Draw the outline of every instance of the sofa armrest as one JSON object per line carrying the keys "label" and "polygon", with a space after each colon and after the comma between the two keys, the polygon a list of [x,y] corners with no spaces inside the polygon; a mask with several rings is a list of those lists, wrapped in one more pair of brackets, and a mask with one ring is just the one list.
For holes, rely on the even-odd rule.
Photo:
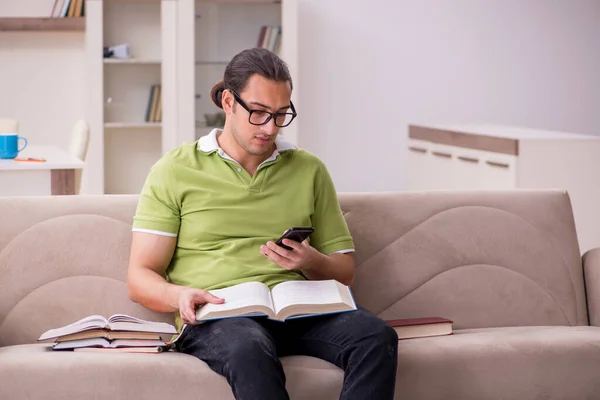
{"label": "sofa armrest", "polygon": [[590,325],[595,326],[600,326],[600,248],[595,248],[587,251],[582,258],[586,292],[586,296],[589,320]]}

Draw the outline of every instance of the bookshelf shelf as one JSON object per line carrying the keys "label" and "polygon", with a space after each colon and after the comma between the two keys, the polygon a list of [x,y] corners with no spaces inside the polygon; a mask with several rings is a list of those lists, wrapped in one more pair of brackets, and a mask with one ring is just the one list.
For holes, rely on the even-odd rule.
{"label": "bookshelf shelf", "polygon": [[215,125],[209,124],[204,120],[197,120],[195,124],[196,128],[199,129],[211,129],[216,128],[223,129],[223,126],[221,125]]}
{"label": "bookshelf shelf", "polygon": [[85,17],[69,18],[47,18],[25,17],[0,17],[0,31],[81,31],[85,31],[86,25],[86,21]]}
{"label": "bookshelf shelf", "polygon": [[270,3],[281,4],[281,0],[198,0],[198,2],[203,3]]}
{"label": "bookshelf shelf", "polygon": [[104,128],[115,129],[129,129],[150,128],[161,128],[163,123],[157,122],[109,122],[104,124]]}
{"label": "bookshelf shelf", "polygon": [[161,60],[157,59],[138,59],[134,58],[126,59],[106,58],[102,60],[106,64],[114,64],[137,65],[142,65],[146,64],[151,65],[157,65],[161,64]]}
{"label": "bookshelf shelf", "polygon": [[226,65],[230,62],[228,61],[195,61],[195,65],[197,66],[210,65],[221,65],[225,66]]}

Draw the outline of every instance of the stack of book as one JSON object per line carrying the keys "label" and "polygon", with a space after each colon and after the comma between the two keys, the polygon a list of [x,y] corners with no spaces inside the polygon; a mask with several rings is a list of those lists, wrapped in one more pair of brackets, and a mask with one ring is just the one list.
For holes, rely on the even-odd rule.
{"label": "stack of book", "polygon": [[65,326],[46,331],[39,337],[38,341],[46,341],[54,338],[52,350],[86,351],[119,352],[157,353],[169,350],[172,346],[170,339],[177,332],[174,326],[166,323],[147,321],[124,314],[116,314],[108,318],[98,315],[92,315]]}

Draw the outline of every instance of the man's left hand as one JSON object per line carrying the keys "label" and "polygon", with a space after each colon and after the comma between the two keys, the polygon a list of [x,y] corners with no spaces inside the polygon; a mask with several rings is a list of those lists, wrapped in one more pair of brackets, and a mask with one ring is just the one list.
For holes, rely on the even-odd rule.
{"label": "man's left hand", "polygon": [[284,239],[283,243],[294,250],[288,250],[270,241],[265,245],[261,246],[260,250],[263,255],[278,265],[287,270],[296,270],[300,269],[305,270],[310,270],[311,266],[318,265],[321,254],[309,244],[307,239],[301,243],[299,243],[288,239]]}

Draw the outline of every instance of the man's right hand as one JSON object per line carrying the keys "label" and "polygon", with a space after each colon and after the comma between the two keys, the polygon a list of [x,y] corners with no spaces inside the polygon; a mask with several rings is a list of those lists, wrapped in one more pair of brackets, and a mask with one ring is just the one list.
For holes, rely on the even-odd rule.
{"label": "man's right hand", "polygon": [[180,291],[178,298],[178,308],[182,319],[185,324],[196,324],[196,307],[207,303],[220,304],[224,303],[224,299],[219,298],[204,290],[193,288],[185,288]]}

